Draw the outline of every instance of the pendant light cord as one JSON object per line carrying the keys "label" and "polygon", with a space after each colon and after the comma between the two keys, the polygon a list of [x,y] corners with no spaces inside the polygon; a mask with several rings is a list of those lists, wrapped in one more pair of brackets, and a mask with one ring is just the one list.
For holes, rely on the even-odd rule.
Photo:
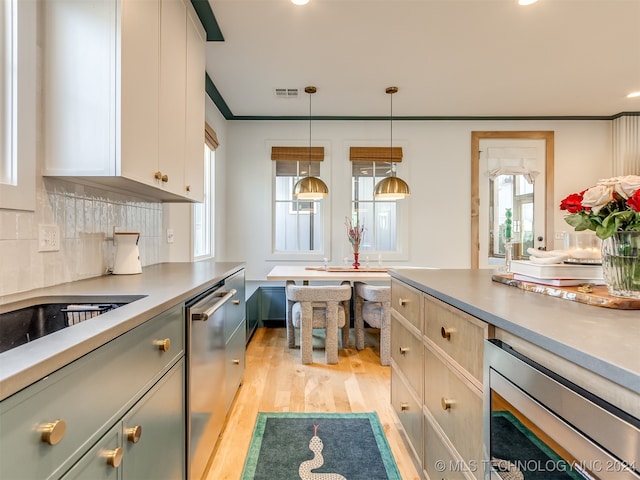
{"label": "pendant light cord", "polygon": [[393,162],[393,106],[393,91],[390,95],[390,162],[391,176],[395,176],[395,172]]}
{"label": "pendant light cord", "polygon": [[312,154],[311,152],[312,146],[311,142],[312,138],[311,125],[312,121],[311,116],[311,102],[312,92],[310,92],[309,95],[309,160],[308,175],[306,176],[312,176],[311,173],[311,162]]}

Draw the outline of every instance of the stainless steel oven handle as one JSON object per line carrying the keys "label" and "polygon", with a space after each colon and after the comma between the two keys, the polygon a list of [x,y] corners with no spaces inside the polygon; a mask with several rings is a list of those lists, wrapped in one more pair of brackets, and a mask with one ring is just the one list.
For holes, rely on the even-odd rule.
{"label": "stainless steel oven handle", "polygon": [[190,308],[191,321],[206,321],[220,308],[234,296],[236,295],[237,291],[235,288],[227,291],[217,291],[206,297]]}

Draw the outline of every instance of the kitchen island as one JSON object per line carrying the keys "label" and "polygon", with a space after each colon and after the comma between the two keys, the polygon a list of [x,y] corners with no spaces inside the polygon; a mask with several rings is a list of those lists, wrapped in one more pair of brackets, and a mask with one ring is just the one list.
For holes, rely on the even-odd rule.
{"label": "kitchen island", "polygon": [[587,305],[522,290],[491,281],[493,272],[489,270],[443,270],[395,269],[390,271],[390,275],[440,300],[496,327],[590,371],[635,393],[640,395],[640,310],[620,310]]}
{"label": "kitchen island", "polygon": [[[637,425],[640,413],[640,311],[603,308],[527,291],[493,281],[491,270],[447,270],[391,269],[390,273],[392,296],[392,334],[391,401],[418,463],[423,469],[425,478],[441,478],[444,464],[452,478],[480,479],[488,457],[486,453],[489,411],[489,397],[493,391],[488,374],[494,368],[485,353],[492,341],[502,342],[550,373],[607,402]],[[624,459],[631,462],[638,457],[636,431],[625,445],[632,450]],[[591,417],[584,411],[587,424]]]}

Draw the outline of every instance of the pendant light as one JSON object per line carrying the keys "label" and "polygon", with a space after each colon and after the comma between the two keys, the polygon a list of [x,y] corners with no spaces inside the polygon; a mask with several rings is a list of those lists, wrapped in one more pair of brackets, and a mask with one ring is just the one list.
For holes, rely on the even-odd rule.
{"label": "pendant light", "polygon": [[398,89],[397,87],[388,87],[385,92],[390,95],[391,102],[390,127],[391,136],[390,137],[390,176],[384,178],[375,185],[374,192],[375,197],[382,200],[397,200],[407,198],[410,194],[410,190],[408,184],[403,180],[396,176],[396,170],[393,161],[393,128],[392,124],[393,120],[393,102],[392,98],[394,93],[397,93]]}
{"label": "pendant light", "polygon": [[312,86],[305,87],[305,93],[309,94],[309,165],[308,176],[301,179],[294,185],[293,195],[299,199],[306,200],[320,200],[329,194],[327,185],[319,178],[311,175],[311,160],[312,156],[311,137],[311,95],[317,92],[316,87]]}

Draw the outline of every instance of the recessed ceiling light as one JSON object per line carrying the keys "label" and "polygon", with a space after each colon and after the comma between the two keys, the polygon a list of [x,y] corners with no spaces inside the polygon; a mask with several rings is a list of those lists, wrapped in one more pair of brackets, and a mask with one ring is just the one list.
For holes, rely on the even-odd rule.
{"label": "recessed ceiling light", "polygon": [[292,3],[296,5],[305,5],[310,2],[309,1],[309,0],[291,0]]}
{"label": "recessed ceiling light", "polygon": [[537,2],[537,0],[520,0],[518,1],[519,5],[530,5]]}
{"label": "recessed ceiling light", "polygon": [[640,97],[640,91],[635,91],[637,92],[632,92],[627,95],[627,98],[633,98]]}

